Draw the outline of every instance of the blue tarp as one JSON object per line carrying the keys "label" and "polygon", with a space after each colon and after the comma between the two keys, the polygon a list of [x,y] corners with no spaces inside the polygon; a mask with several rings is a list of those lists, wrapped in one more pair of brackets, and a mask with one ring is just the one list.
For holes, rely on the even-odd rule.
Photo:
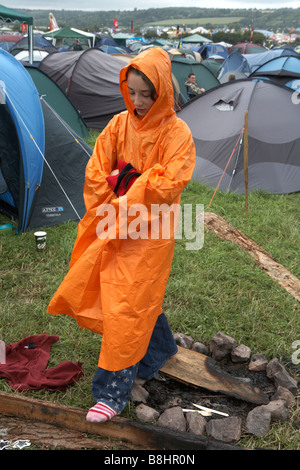
{"label": "blue tarp", "polygon": [[[45,139],[44,120],[38,92],[30,76],[22,64],[9,53],[0,49],[0,95],[1,99],[7,106],[14,122],[19,140],[21,163],[24,193],[20,199],[21,203],[18,209],[19,231],[25,232],[28,222],[30,213],[36,190],[40,186],[43,171]],[[5,193],[0,195],[0,199],[14,205],[12,196],[8,189]]]}

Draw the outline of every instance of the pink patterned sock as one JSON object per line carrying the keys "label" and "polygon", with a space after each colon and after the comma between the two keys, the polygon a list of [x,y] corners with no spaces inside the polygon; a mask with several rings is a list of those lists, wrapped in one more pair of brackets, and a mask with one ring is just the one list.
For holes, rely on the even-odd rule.
{"label": "pink patterned sock", "polygon": [[90,422],[104,422],[114,417],[117,413],[116,411],[111,408],[107,405],[101,402],[99,402],[91,408],[89,410],[86,417],[86,420]]}

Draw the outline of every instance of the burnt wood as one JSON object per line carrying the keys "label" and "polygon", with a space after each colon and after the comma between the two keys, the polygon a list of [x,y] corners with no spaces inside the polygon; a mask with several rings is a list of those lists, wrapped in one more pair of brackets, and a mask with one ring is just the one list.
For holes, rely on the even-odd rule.
{"label": "burnt wood", "polygon": [[212,391],[217,392],[245,401],[256,404],[267,404],[269,400],[268,396],[261,390],[244,381],[229,374],[222,370],[214,359],[195,351],[183,348],[178,345],[178,353],[166,363],[160,372],[174,379],[193,386],[207,389]]}
{"label": "burnt wood", "polygon": [[72,408],[25,397],[14,393],[0,393],[0,394],[0,414],[7,416],[19,417],[37,422],[45,423],[77,431],[100,436],[122,442],[131,444],[131,448],[148,450],[244,450],[241,447],[214,440],[210,438],[189,433],[179,432],[153,425],[130,421],[125,418],[119,417],[115,417],[111,420],[104,423],[90,423],[86,421],[86,412],[80,409]]}

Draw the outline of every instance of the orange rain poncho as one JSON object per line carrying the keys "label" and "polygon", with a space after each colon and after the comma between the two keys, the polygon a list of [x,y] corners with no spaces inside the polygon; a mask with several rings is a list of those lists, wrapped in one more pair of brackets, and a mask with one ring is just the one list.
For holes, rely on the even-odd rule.
{"label": "orange rain poncho", "polygon": [[[109,371],[120,370],[135,364],[141,360],[145,354],[157,319],[162,312],[162,304],[173,258],[175,238],[173,229],[169,237],[137,237],[129,234],[140,219],[136,207],[146,208],[150,215],[152,205],[175,204],[180,203],[180,194],[191,178],[195,163],[195,149],[190,130],[185,123],[175,116],[170,57],[162,48],[153,48],[145,51],[130,61],[120,72],[120,87],[127,109],[113,118],[97,139],[93,154],[87,165],[84,192],[86,213],[79,226],[68,273],[50,303],[48,314],[66,314],[75,318],[79,326],[103,335],[98,366]],[[126,71],[129,65],[141,70],[155,86],[157,98],[147,115],[141,120],[134,114],[134,108],[129,96],[126,79]],[[141,174],[124,196],[117,198],[106,179],[120,160],[130,163]],[[151,218],[142,210],[143,217],[150,234]],[[110,220],[109,227],[116,236],[108,236],[107,224],[100,225],[104,221]],[[124,226],[129,235],[124,236]],[[104,214],[105,207],[109,212]]]}

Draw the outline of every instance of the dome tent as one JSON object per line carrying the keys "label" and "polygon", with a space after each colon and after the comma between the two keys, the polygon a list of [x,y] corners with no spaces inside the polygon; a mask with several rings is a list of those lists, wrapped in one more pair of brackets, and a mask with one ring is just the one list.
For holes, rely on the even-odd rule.
{"label": "dome tent", "polygon": [[90,136],[87,128],[80,115],[68,98],[62,91],[54,81],[45,74],[38,68],[30,65],[25,65],[26,70],[30,75],[39,93],[43,98],[69,126],[78,135],[83,138],[89,138]]}
{"label": "dome tent", "polygon": [[61,120],[56,119],[56,115],[50,106],[45,102],[41,101],[37,90],[30,76],[24,67],[10,54],[0,49],[0,97],[1,101],[0,110],[0,171],[1,177],[0,200],[0,212],[18,219],[18,232],[24,233],[27,229],[46,227],[67,220],[78,220],[86,212],[82,196],[84,180],[85,166],[92,151],[67,125],[63,125]]}
{"label": "dome tent", "polygon": [[120,71],[124,66],[124,62],[120,59],[104,53],[96,48],[80,51],[50,54],[40,63],[39,68],[55,82],[68,97],[74,106],[79,112],[87,127],[90,128],[100,130],[104,128],[114,114],[125,110],[125,104],[119,88],[119,75]]}
{"label": "dome tent", "polygon": [[281,49],[272,49],[262,53],[256,54],[241,54],[237,52],[231,53],[224,61],[218,77],[221,83],[223,83],[223,76],[229,72],[235,73],[240,72],[244,74],[247,77],[257,69],[264,64],[274,58],[279,57],[285,55],[297,56],[298,55],[294,50]]}
{"label": "dome tent", "polygon": [[176,78],[180,88],[182,94],[187,101],[188,97],[186,88],[185,83],[188,77],[189,73],[194,73],[196,76],[196,81],[199,87],[202,87],[206,90],[210,89],[219,85],[219,81],[207,67],[201,63],[194,60],[187,59],[182,57],[174,56],[171,61],[172,73]]}
{"label": "dome tent", "polygon": [[261,66],[254,71],[248,78],[263,78],[270,79],[276,83],[290,87],[294,89],[298,89],[300,85],[300,56],[287,56],[283,56],[272,59]]}
{"label": "dome tent", "polygon": [[[1,99],[0,114],[1,125],[0,130],[0,168],[5,180],[9,180],[9,184],[3,187],[0,196],[1,207],[4,209],[10,206],[14,207],[18,210],[19,224],[19,230],[24,231],[28,225],[30,209],[32,206],[35,195],[35,191],[41,181],[43,166],[43,162],[39,154],[39,149],[44,152],[45,143],[44,134],[44,121],[38,93],[31,79],[21,64],[10,53],[0,49],[0,95]],[[19,167],[20,163],[22,175],[22,191],[19,184]],[[35,137],[35,142],[31,139],[31,135]]]}
{"label": "dome tent", "polygon": [[268,49],[260,44],[256,44],[251,42],[242,42],[244,43],[239,43],[232,46],[228,49],[229,54],[233,53],[250,54],[262,53],[266,51]]}
{"label": "dome tent", "polygon": [[249,191],[256,190],[263,190],[270,193],[282,194],[300,191],[300,131],[299,127],[300,113],[300,106],[295,105],[292,98],[293,90],[268,82],[256,81],[245,79],[226,83],[203,94],[186,104],[178,114],[190,127],[196,147],[196,165],[192,178],[209,186],[216,187],[220,182],[219,189],[223,191],[233,191],[244,194],[244,168],[243,131],[245,114],[248,109],[249,179]]}

